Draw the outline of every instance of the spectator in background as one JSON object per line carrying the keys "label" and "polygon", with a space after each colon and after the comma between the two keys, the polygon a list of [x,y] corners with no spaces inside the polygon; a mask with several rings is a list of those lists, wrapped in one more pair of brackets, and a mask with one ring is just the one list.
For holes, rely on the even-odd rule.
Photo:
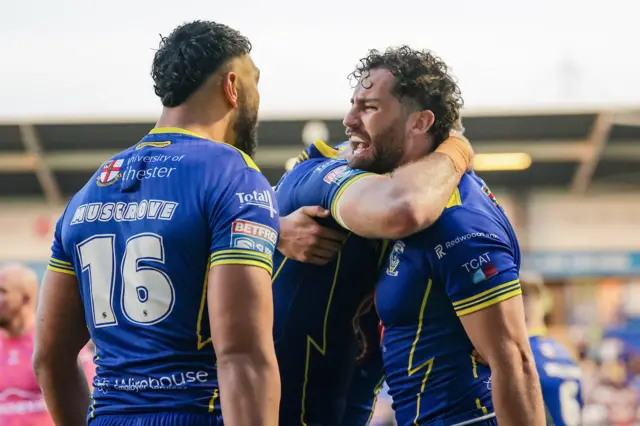
{"label": "spectator in background", "polygon": [[[53,424],[47,410],[33,371],[31,361],[34,344],[35,311],[38,292],[38,279],[34,270],[19,264],[11,264],[0,268],[0,426],[48,426]],[[82,354],[84,368],[89,377],[93,376],[95,368],[89,352]]]}

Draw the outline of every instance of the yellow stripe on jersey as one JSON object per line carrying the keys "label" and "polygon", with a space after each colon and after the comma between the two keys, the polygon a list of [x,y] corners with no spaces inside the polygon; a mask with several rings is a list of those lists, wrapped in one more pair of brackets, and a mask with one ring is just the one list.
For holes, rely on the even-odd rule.
{"label": "yellow stripe on jersey", "polygon": [[233,148],[241,154],[247,166],[255,170],[260,171],[258,167],[251,158],[250,156],[245,153],[241,150],[232,145],[225,143],[226,142],[215,141],[185,129],[174,127],[158,127],[160,128],[155,128],[149,131],[149,134],[173,133],[187,135],[209,140],[215,143],[219,143]]}
{"label": "yellow stripe on jersey", "polygon": [[445,207],[445,209],[451,208],[457,206],[461,206],[462,202],[460,192],[458,188],[456,188],[452,194]]}
{"label": "yellow stripe on jersey", "polygon": [[319,139],[315,141],[314,140],[313,144],[316,149],[325,157],[328,158],[336,158],[339,152],[339,151],[333,148],[328,145],[323,141]]}
{"label": "yellow stripe on jersey", "polygon": [[486,308],[500,302],[511,298],[521,294],[522,293],[519,280],[517,279],[512,281],[499,285],[474,296],[453,303],[454,310],[458,316],[466,315]]}
{"label": "yellow stripe on jersey", "polygon": [[[339,216],[337,211],[337,207],[340,197],[343,195],[347,188],[360,179],[369,176],[378,176],[373,173],[363,173],[361,174],[357,174],[351,177],[344,182],[341,186],[337,193],[334,197],[331,204],[330,209],[332,217],[337,220]],[[340,223],[341,226],[345,227],[345,224]]]}
{"label": "yellow stripe on jersey", "polygon": [[270,275],[272,274],[273,263],[270,255],[253,251],[237,249],[228,249],[216,252],[211,255],[210,266],[223,265],[247,265],[260,267],[267,270]]}
{"label": "yellow stripe on jersey", "polygon": [[70,275],[75,276],[75,270],[70,262],[62,261],[58,259],[51,257],[48,264],[47,269],[56,272],[64,273]]}

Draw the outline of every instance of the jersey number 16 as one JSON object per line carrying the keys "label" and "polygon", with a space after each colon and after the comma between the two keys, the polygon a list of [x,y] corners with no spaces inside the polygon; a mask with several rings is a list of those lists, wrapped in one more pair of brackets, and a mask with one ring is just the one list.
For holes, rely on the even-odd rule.
{"label": "jersey number 16", "polygon": [[[154,263],[165,264],[165,254],[162,236],[152,233],[140,233],[129,238],[120,262],[121,280],[120,285],[121,289],[120,304],[122,314],[132,323],[143,325],[152,325],[163,321],[172,311],[175,301],[175,289],[169,277],[164,271],[150,265]],[[92,236],[76,246],[83,273],[88,273],[92,312],[94,324],[97,328],[118,325],[118,321],[113,308],[116,283],[116,272],[118,253],[116,253],[116,234],[101,234]],[[144,261],[145,265],[140,264]]]}

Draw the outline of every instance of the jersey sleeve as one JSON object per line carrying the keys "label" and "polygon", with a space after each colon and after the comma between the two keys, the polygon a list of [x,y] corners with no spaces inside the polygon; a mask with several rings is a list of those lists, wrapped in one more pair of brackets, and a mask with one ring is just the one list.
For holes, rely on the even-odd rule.
{"label": "jersey sleeve", "polygon": [[[212,193],[207,200],[211,233],[210,260],[210,266],[234,264],[255,266],[265,269],[271,274],[273,265],[272,257],[277,245],[279,233],[279,216],[274,191],[264,176],[256,170],[247,168],[236,173],[234,179],[221,192],[219,188],[210,188]],[[221,195],[215,196],[214,192]]]}
{"label": "jersey sleeve", "polygon": [[56,224],[53,243],[51,249],[52,253],[47,268],[49,270],[76,276],[72,262],[72,258],[70,254],[65,251],[62,238],[62,230],[65,213],[63,213]]}
{"label": "jersey sleeve", "polygon": [[519,255],[517,242],[511,240],[504,228],[493,218],[482,213],[460,207],[444,214],[439,229],[439,242],[429,253],[436,265],[436,269],[444,282],[449,297],[458,316],[470,314],[521,294],[518,263]]}
{"label": "jersey sleeve", "polygon": [[322,205],[325,209],[330,210],[332,216],[343,228],[347,228],[339,214],[339,203],[340,199],[349,186],[361,179],[370,176],[375,176],[375,174],[356,169],[349,168],[344,160],[329,160],[322,163],[316,169],[312,171],[310,176],[299,184],[296,189],[297,200],[299,205]]}

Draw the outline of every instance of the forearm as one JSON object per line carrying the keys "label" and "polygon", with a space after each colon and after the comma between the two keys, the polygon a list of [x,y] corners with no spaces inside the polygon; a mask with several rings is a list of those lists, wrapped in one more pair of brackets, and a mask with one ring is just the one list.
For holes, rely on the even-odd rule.
{"label": "forearm", "polygon": [[493,402],[498,421],[501,426],[544,426],[546,421],[539,379],[532,356],[512,345],[507,344],[504,348],[504,356],[489,361],[491,368],[491,381]]}
{"label": "forearm", "polygon": [[48,409],[56,425],[70,426],[85,426],[87,413],[90,404],[90,392],[84,371],[76,356],[75,360],[62,361],[51,359],[34,362],[34,369]]}
{"label": "forearm", "polygon": [[412,229],[410,233],[416,232],[429,226],[436,221],[444,209],[460,181],[460,176],[456,170],[449,156],[436,152],[420,161],[398,169],[393,175],[389,183],[393,186],[392,191],[398,191],[414,219],[417,229]]}
{"label": "forearm", "polygon": [[342,197],[354,197],[349,210],[349,217],[342,216],[347,227],[357,234],[369,238],[398,239],[422,230],[432,225],[440,216],[460,180],[453,163],[447,156],[436,152],[419,161],[400,168],[390,176],[378,176],[361,180],[362,184],[356,183],[353,189],[349,188]]}
{"label": "forearm", "polygon": [[234,355],[218,359],[218,376],[222,409],[225,423],[231,425],[242,425],[271,426],[278,424],[278,417],[281,389],[278,366],[275,356],[260,355],[256,356],[246,355]]}

